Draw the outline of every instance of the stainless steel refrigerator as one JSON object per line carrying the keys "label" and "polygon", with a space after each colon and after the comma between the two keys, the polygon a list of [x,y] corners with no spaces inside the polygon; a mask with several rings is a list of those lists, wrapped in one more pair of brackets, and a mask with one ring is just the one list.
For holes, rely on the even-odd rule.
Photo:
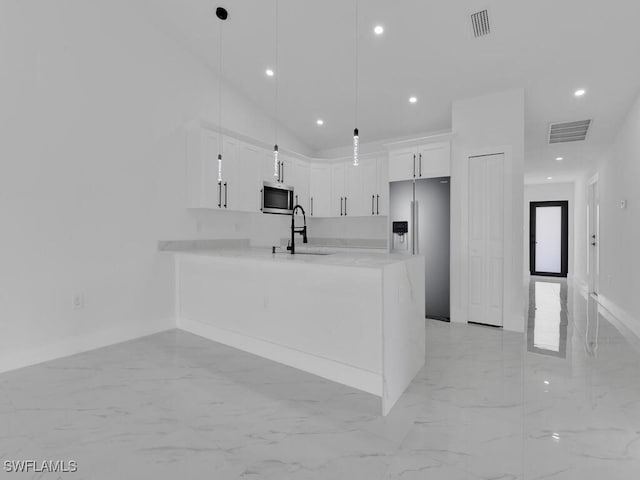
{"label": "stainless steel refrigerator", "polygon": [[450,267],[450,177],[409,180],[411,181],[390,182],[390,194],[391,252],[410,255],[423,255],[425,259],[425,317],[449,321],[450,315],[450,293],[449,289]]}

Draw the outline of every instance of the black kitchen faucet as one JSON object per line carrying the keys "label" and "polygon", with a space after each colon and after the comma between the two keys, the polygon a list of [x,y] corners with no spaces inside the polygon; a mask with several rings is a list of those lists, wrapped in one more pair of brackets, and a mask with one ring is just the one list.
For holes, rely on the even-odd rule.
{"label": "black kitchen faucet", "polygon": [[[290,245],[286,248],[292,253],[290,254],[295,254],[295,247],[294,234],[297,233],[301,234],[303,237],[303,243],[308,243],[307,236],[306,216],[304,209],[300,205],[296,205],[292,210],[291,229],[291,236]],[[302,212],[304,222],[304,226],[296,228],[295,225],[295,213],[297,209],[300,209]]]}

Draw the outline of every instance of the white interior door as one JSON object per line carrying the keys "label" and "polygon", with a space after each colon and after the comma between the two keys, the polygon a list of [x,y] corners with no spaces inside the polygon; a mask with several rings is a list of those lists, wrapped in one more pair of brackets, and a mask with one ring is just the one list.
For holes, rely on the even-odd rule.
{"label": "white interior door", "polygon": [[497,326],[503,326],[504,259],[504,154],[469,157],[469,280],[468,321]]}
{"label": "white interior door", "polygon": [[535,255],[535,272],[562,273],[561,253],[562,249],[562,207],[558,206],[536,206]]}

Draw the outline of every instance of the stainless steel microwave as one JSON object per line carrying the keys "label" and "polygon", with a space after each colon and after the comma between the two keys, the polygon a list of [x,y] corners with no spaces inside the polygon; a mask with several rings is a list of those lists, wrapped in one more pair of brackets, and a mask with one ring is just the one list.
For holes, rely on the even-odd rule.
{"label": "stainless steel microwave", "polygon": [[294,188],[291,186],[285,185],[275,182],[264,181],[263,185],[261,209],[263,213],[280,214],[291,214],[295,205],[294,202]]}

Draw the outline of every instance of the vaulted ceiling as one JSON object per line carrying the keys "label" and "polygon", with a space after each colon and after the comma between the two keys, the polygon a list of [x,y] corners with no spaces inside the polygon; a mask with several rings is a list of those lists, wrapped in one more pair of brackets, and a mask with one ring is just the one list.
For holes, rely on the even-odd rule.
{"label": "vaulted ceiling", "polygon": [[[545,180],[548,175],[559,181],[572,179],[589,165],[609,146],[640,87],[640,29],[636,28],[640,12],[640,2],[627,0],[454,0],[358,0],[358,124],[363,142],[451,129],[451,104],[453,100],[523,86],[526,92],[526,172],[528,182]],[[349,144],[355,121],[355,0],[278,0],[278,41],[279,118],[288,129],[313,150],[320,151]],[[275,68],[276,0],[140,0],[153,18],[161,23],[181,43],[215,71],[218,63],[220,21],[214,16],[215,6],[226,6],[230,15],[224,26],[223,46],[224,77],[267,114],[274,112],[275,78],[265,76],[265,68]],[[549,122],[588,119],[594,119],[587,141],[559,145],[548,145]],[[469,14],[487,8],[490,16],[491,34],[474,39]],[[383,25],[384,33],[378,37],[373,31],[374,25]],[[582,87],[587,93],[578,99],[573,92]],[[419,99],[414,105],[407,101],[413,94]],[[315,125],[318,118],[324,119],[324,126]]]}

